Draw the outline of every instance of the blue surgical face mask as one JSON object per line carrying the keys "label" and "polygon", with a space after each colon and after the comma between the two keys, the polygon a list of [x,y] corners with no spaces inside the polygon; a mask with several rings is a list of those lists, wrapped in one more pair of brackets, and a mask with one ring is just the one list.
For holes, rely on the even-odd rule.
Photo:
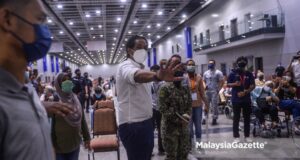
{"label": "blue surgical face mask", "polygon": [[35,41],[32,43],[26,43],[23,39],[13,32],[10,32],[12,35],[20,41],[21,41],[23,50],[24,51],[26,55],[25,55],[27,62],[32,62],[37,60],[45,56],[48,52],[51,46],[52,42],[50,30],[49,30],[48,26],[40,24],[33,24],[22,17],[14,13],[11,14],[30,25],[34,28],[35,37]]}
{"label": "blue surgical face mask", "polygon": [[101,98],[101,94],[95,94],[96,98]]}
{"label": "blue surgical face mask", "polygon": [[212,63],[208,64],[208,69],[212,69],[211,70],[215,69],[215,64],[210,64]]}

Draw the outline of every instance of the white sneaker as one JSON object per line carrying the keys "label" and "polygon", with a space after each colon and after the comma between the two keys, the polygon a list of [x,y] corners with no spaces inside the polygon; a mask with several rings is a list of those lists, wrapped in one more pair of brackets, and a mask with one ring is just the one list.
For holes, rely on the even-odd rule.
{"label": "white sneaker", "polygon": [[246,141],[244,142],[250,143],[254,142],[253,141],[251,138],[247,137],[246,136],[244,140]]}
{"label": "white sneaker", "polygon": [[232,142],[239,143],[240,142],[240,138],[234,138],[234,141]]}

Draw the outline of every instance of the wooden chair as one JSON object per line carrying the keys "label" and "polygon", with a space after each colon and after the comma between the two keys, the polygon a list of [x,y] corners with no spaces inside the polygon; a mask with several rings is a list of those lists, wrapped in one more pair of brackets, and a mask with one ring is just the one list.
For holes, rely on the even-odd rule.
{"label": "wooden chair", "polygon": [[[117,154],[118,160],[120,160],[119,141],[117,130],[115,111],[113,103],[113,101],[100,101],[96,103],[98,104],[97,108],[94,112],[93,134],[93,138],[91,141],[91,147],[93,151],[92,153],[93,157],[93,160],[95,160],[94,152],[102,152],[117,151]],[[88,154],[88,159],[90,160],[90,154]]]}

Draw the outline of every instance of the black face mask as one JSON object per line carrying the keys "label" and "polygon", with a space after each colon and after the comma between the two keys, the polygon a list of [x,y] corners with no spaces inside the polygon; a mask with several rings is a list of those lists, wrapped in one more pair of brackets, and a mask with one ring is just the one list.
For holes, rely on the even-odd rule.
{"label": "black face mask", "polygon": [[241,69],[244,69],[245,68],[247,64],[243,62],[239,62],[241,63],[238,63],[238,67]]}
{"label": "black face mask", "polygon": [[79,73],[76,73],[76,74],[79,78],[81,75],[80,71]]}
{"label": "black face mask", "polygon": [[261,77],[258,77],[260,81],[261,79],[261,82],[264,78],[264,76],[260,76]]}
{"label": "black face mask", "polygon": [[88,75],[84,75],[85,78],[88,78]]}
{"label": "black face mask", "polygon": [[71,73],[66,74],[70,77],[68,78],[72,78],[72,73]]}
{"label": "black face mask", "polygon": [[[174,75],[174,77],[183,77],[184,72],[182,71],[176,71]],[[174,81],[173,83],[177,88],[181,86],[182,81]]]}

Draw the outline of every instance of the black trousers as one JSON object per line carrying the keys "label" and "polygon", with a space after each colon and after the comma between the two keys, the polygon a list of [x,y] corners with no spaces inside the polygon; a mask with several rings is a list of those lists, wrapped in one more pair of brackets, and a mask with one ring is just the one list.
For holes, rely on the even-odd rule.
{"label": "black trousers", "polygon": [[85,101],[86,107],[85,106],[86,112],[89,112],[89,110],[91,102],[91,98],[90,94],[88,94],[88,98],[85,97]]}
{"label": "black trousers", "polygon": [[243,102],[239,103],[232,103],[233,107],[233,114],[234,112],[233,119],[233,134],[234,138],[236,138],[240,137],[239,132],[239,125],[241,110],[243,110],[244,126],[244,135],[245,137],[249,137],[250,135],[250,117],[252,109],[251,108],[251,103],[248,103]]}
{"label": "black trousers", "polygon": [[154,131],[156,127],[158,131],[158,151],[160,152],[164,152],[163,145],[162,146],[161,130],[161,117],[162,117],[160,112],[157,110],[153,109],[153,127],[154,125],[153,130],[154,128],[153,132]]}
{"label": "black trousers", "polygon": [[256,116],[259,120],[260,123],[264,123],[265,122],[265,118],[263,117],[267,114],[270,114],[271,121],[274,122],[278,122],[278,110],[275,106],[269,105],[268,106],[260,107],[255,107],[254,111]]}
{"label": "black trousers", "polygon": [[154,136],[152,118],[141,122],[130,123],[130,124],[126,123],[119,126],[118,130],[119,132],[120,138],[126,150],[127,154],[128,160],[151,160],[151,157],[154,146]]}

